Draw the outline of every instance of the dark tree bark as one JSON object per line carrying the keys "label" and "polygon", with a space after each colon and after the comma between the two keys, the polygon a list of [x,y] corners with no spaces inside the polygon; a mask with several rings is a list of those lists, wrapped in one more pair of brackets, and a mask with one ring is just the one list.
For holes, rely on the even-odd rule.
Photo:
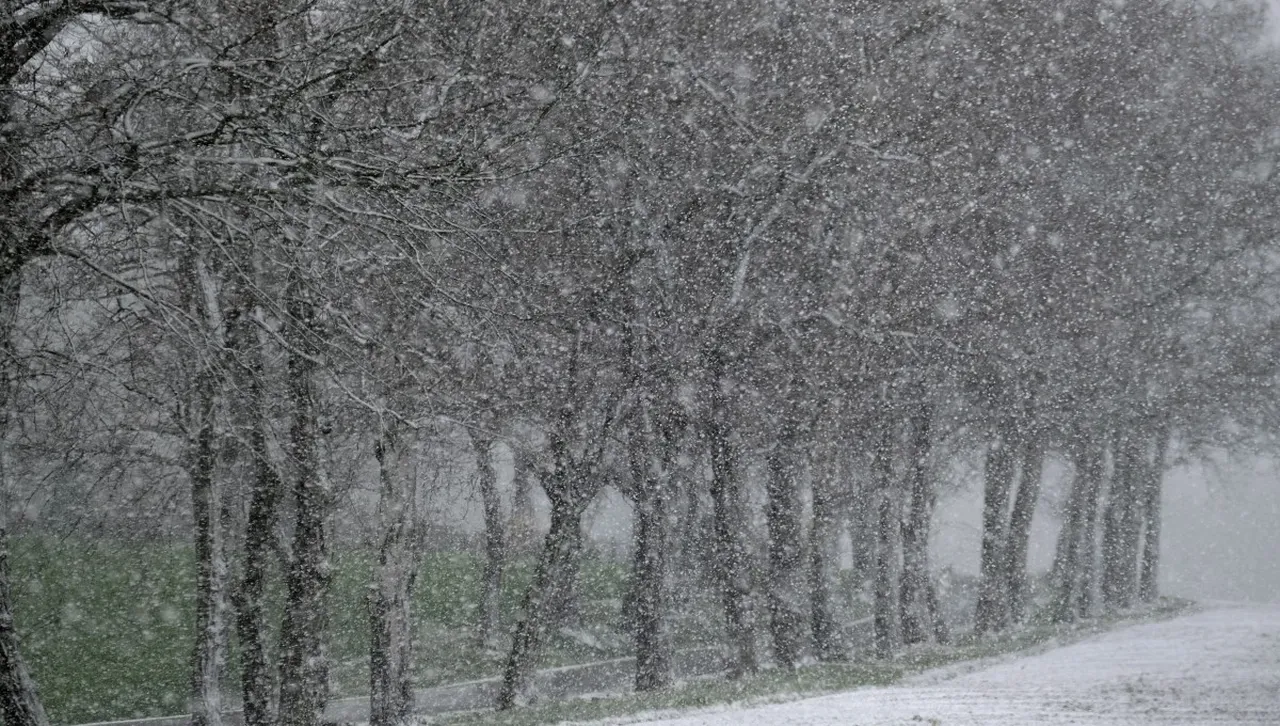
{"label": "dark tree bark", "polygon": [[190,412],[184,424],[188,439],[186,469],[190,479],[194,546],[196,557],[195,627],[192,652],[190,706],[193,726],[221,726],[223,708],[221,682],[226,659],[227,637],[227,564],[224,536],[221,486],[216,473],[218,439],[217,420],[222,382],[220,368],[224,358],[225,329],[218,301],[219,292],[203,259],[194,251],[184,257],[182,264],[182,293],[185,307],[201,328],[193,338],[207,342],[208,348],[194,351],[194,359],[199,369],[194,376]]}
{"label": "dark tree bark", "polygon": [[879,658],[889,658],[900,649],[902,644],[900,588],[901,579],[901,491],[894,480],[892,455],[895,438],[894,426],[888,420],[880,422],[884,428],[876,448],[873,475],[876,480],[874,507],[877,513],[877,532],[873,580],[873,636],[875,652]]}
{"label": "dark tree bark", "polygon": [[670,513],[672,501],[677,491],[673,478],[680,445],[680,418],[669,404],[665,407],[651,400],[642,405],[637,426],[631,437],[629,459],[631,484],[624,489],[634,504],[635,516],[631,600],[631,620],[636,652],[635,688],[639,692],[659,690],[672,684],[672,646],[665,628],[671,607],[668,580]]}
{"label": "dark tree bark", "polygon": [[[812,491],[812,529],[810,539],[810,580],[809,584],[812,634],[817,657],[824,662],[842,661],[849,657],[843,633],[835,613],[833,591],[837,569],[836,549],[840,526],[840,512],[843,498],[841,494],[840,468],[834,456],[828,456],[825,461],[812,461],[814,476]],[[824,447],[829,454],[835,446]]]}
{"label": "dark tree bark", "polygon": [[1028,583],[1027,562],[1030,533],[1036,506],[1040,495],[1045,451],[1039,437],[1033,433],[1028,435],[1024,441],[1018,487],[1011,514],[1007,539],[1005,559],[1010,620],[1014,623],[1024,623],[1027,616]]}
{"label": "dark tree bark", "polygon": [[633,621],[636,658],[635,688],[639,692],[663,689],[671,684],[671,650],[664,626],[668,609],[667,566],[667,498],[654,481],[651,487],[636,498],[635,514],[633,608]]}
{"label": "dark tree bark", "polygon": [[1093,592],[1097,563],[1096,527],[1100,493],[1104,468],[1105,447],[1101,439],[1089,431],[1080,431],[1071,444],[1075,468],[1075,476],[1068,504],[1068,509],[1055,556],[1053,581],[1055,589],[1052,611],[1055,622],[1070,622],[1090,614],[1093,603]]}
{"label": "dark tree bark", "polygon": [[285,328],[292,349],[288,363],[289,394],[293,404],[289,451],[295,469],[293,491],[295,518],[290,560],[286,576],[286,601],[280,639],[280,680],[279,723],[283,726],[318,726],[328,699],[328,666],[324,643],[328,617],[327,598],[330,581],[326,519],[330,508],[329,493],[321,463],[318,418],[319,394],[317,388],[315,354],[313,342],[314,305],[297,289],[290,291],[287,309],[290,319]]}
{"label": "dark tree bark", "polygon": [[193,448],[189,469],[191,484],[193,524],[197,570],[196,574],[195,635],[192,659],[191,713],[193,726],[220,726],[222,719],[221,679],[226,657],[226,601],[227,563],[224,549],[220,489],[215,472],[215,449],[216,381],[211,371],[204,371],[198,376],[196,398]]}
{"label": "dark tree bark", "polygon": [[929,562],[929,541],[934,500],[934,494],[928,474],[928,459],[931,445],[930,409],[922,403],[911,422],[912,432],[908,473],[908,510],[902,526],[903,554],[903,573],[901,585],[901,614],[903,641],[907,644],[921,643],[937,632],[936,622],[941,616],[930,598],[931,584]]}
{"label": "dark tree bark", "polygon": [[12,598],[7,529],[8,497],[12,489],[12,470],[8,451],[9,433],[18,377],[12,337],[20,300],[20,265],[0,273],[0,715],[7,726],[48,726],[49,721],[26,663],[21,654],[20,641],[15,625],[14,607]]}
{"label": "dark tree bark", "polygon": [[581,519],[590,497],[583,493],[583,487],[574,484],[570,474],[558,468],[547,475],[549,480],[544,486],[551,501],[550,528],[546,537],[533,582],[527,593],[521,615],[515,630],[512,648],[505,667],[497,702],[497,709],[506,710],[515,707],[524,699],[542,650],[549,636],[559,627],[575,583],[582,544]]}
{"label": "dark tree bark", "polygon": [[766,515],[770,572],[768,594],[770,629],[775,663],[782,668],[796,668],[801,657],[805,630],[805,589],[800,494],[797,473],[797,432],[794,422],[785,422],[774,448],[767,456]]}
{"label": "dark tree bark", "polygon": [[985,467],[979,590],[975,619],[975,632],[981,634],[1000,630],[1007,625],[1009,618],[1009,602],[1005,562],[1009,503],[1016,471],[1016,457],[1020,448],[1013,421],[1002,422],[996,439],[988,450]]}
{"label": "dark tree bark", "polygon": [[410,457],[415,455],[414,447],[405,445],[385,421],[374,450],[379,467],[380,490],[379,513],[382,536],[374,582],[371,588],[369,606],[371,633],[370,669],[370,726],[393,726],[407,722],[412,712],[412,657],[414,641],[410,609],[411,597],[417,574],[417,560],[414,548],[416,516],[416,480],[413,463],[405,464],[406,448]]}
{"label": "dark tree bark", "polygon": [[507,553],[506,529],[500,497],[497,487],[497,473],[492,460],[492,439],[473,432],[472,443],[476,458],[478,487],[480,491],[484,515],[485,537],[485,559],[482,577],[480,620],[477,632],[481,647],[496,648],[501,625],[500,604],[501,588]]}
{"label": "dark tree bark", "polygon": [[1138,431],[1121,431],[1115,450],[1115,465],[1107,500],[1102,547],[1102,587],[1103,603],[1108,609],[1121,610],[1131,607],[1136,596],[1140,530],[1139,507],[1143,472]]}
{"label": "dark tree bark", "polygon": [[875,552],[877,533],[877,508],[870,504],[875,498],[875,487],[874,476],[861,481],[851,478],[849,483],[850,499],[855,505],[848,508],[848,528],[851,545],[852,564],[850,576],[855,586],[863,591],[874,570]]}
{"label": "dark tree bark", "polygon": [[745,528],[741,487],[739,479],[739,455],[729,429],[730,404],[723,377],[718,374],[712,377],[710,410],[705,429],[710,455],[712,474],[710,489],[713,508],[714,536],[714,549],[729,637],[732,650],[728,670],[730,678],[738,678],[757,672],[759,665],[755,642],[755,625],[751,599],[750,556],[745,540]]}
{"label": "dark tree bark", "polygon": [[250,319],[256,312],[246,300],[228,313],[228,346],[236,362],[231,368],[240,396],[238,409],[242,414],[240,425],[247,433],[249,464],[252,473],[240,579],[233,595],[236,608],[236,634],[240,649],[241,670],[240,677],[245,726],[270,726],[276,719],[276,680],[269,645],[272,628],[267,614],[266,593],[278,545],[276,533],[283,490],[283,480],[268,448],[269,412],[264,389],[262,355],[265,335]]}

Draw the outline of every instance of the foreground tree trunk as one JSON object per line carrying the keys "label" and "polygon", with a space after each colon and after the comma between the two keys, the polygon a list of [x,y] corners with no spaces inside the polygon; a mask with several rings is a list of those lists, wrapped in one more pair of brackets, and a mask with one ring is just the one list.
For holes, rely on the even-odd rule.
{"label": "foreground tree trunk", "polygon": [[810,462],[814,472],[812,492],[812,513],[813,521],[810,539],[810,580],[809,584],[812,634],[817,657],[824,662],[842,661],[848,658],[845,640],[835,613],[833,591],[837,570],[836,550],[840,524],[841,494],[840,468],[833,451],[834,446],[823,447],[825,458]]}
{"label": "foreground tree trunk", "polygon": [[873,475],[876,480],[875,499],[873,503],[877,513],[877,532],[873,579],[873,637],[876,656],[888,659],[902,647],[901,612],[901,493],[893,477],[892,451],[895,438],[894,426],[887,420],[881,423],[884,429],[876,449]]}
{"label": "foreground tree trunk", "polygon": [[330,580],[326,523],[329,507],[329,494],[321,463],[318,420],[319,395],[317,390],[314,337],[314,307],[302,291],[292,290],[288,305],[289,320],[285,328],[292,348],[288,364],[289,389],[293,405],[289,452],[296,468],[293,490],[295,519],[291,559],[286,576],[286,601],[280,639],[280,702],[279,723],[283,726],[318,726],[328,699],[328,667],[324,644],[327,621],[327,597]]}
{"label": "foreground tree trunk", "polygon": [[672,502],[678,491],[673,478],[680,445],[678,417],[671,407],[664,407],[649,399],[642,405],[639,420],[630,442],[629,460],[631,484],[628,492],[634,504],[634,540],[631,597],[631,616],[636,656],[635,689],[639,692],[659,690],[672,684],[672,648],[666,626],[671,609],[669,585],[670,517]]}
{"label": "foreground tree trunk", "polygon": [[1138,481],[1145,475],[1137,431],[1123,430],[1115,448],[1115,465],[1107,502],[1102,549],[1102,592],[1104,605],[1110,610],[1122,610],[1131,607],[1136,597],[1140,535],[1139,505],[1142,487]]}
{"label": "foreground tree trunk", "polygon": [[248,444],[249,467],[252,473],[240,579],[233,596],[236,607],[236,633],[240,650],[241,670],[240,677],[245,726],[271,726],[276,720],[276,680],[269,645],[272,628],[268,616],[266,602],[267,587],[278,547],[276,536],[279,505],[283,495],[283,480],[268,448],[270,416],[263,380],[262,350],[267,343],[265,332],[251,321],[259,313],[248,301],[244,299],[238,307],[228,312],[228,344],[233,360],[232,373],[240,396],[238,410],[243,412],[240,424]]}
{"label": "foreground tree trunk", "polygon": [[[393,726],[408,722],[412,709],[412,668],[413,630],[410,609],[411,597],[417,574],[417,562],[414,550],[416,513],[416,472],[413,460],[406,464],[404,445],[385,421],[374,451],[378,462],[381,491],[378,515],[382,536],[374,583],[370,593],[369,610],[371,633],[370,669],[370,726]],[[415,447],[409,445],[407,455],[411,459],[416,456]]]}
{"label": "foreground tree trunk", "polygon": [[795,421],[786,421],[773,449],[767,457],[766,514],[770,571],[768,593],[770,628],[775,664],[790,669],[799,665],[806,626],[805,583],[801,523],[801,507],[796,455],[798,430]]}
{"label": "foreground tree trunk", "polygon": [[205,371],[199,376],[194,437],[190,473],[196,562],[195,643],[193,648],[191,710],[193,726],[221,726],[223,709],[221,684],[226,652],[226,597],[227,565],[224,548],[221,509],[221,496],[215,472],[215,448],[214,417],[216,413],[215,383],[211,372]]}
{"label": "foreground tree trunk", "polygon": [[1014,623],[1024,623],[1027,617],[1028,583],[1027,563],[1031,526],[1040,494],[1045,452],[1038,436],[1031,434],[1025,438],[1021,459],[1022,464],[1017,491],[1012,510],[1006,544],[1005,560],[1010,621]]}
{"label": "foreground tree trunk", "polygon": [[[20,300],[20,272],[16,267],[11,273],[0,275],[0,716],[6,726],[48,726],[49,721],[26,663],[21,654],[20,640],[16,629],[12,597],[7,528],[8,498],[13,490],[12,469],[8,447],[18,373],[15,369],[17,360],[12,338]],[[0,250],[0,257],[7,253]]]}
{"label": "foreground tree trunk", "polygon": [[928,472],[928,460],[931,445],[930,410],[922,405],[913,418],[910,448],[908,510],[902,526],[903,554],[903,574],[901,584],[901,617],[903,641],[907,644],[923,642],[932,634],[947,633],[945,623],[939,623],[943,615],[937,610],[936,595],[932,590],[928,555],[934,496]]}
{"label": "foreground tree trunk", "polygon": [[217,421],[221,384],[219,366],[224,353],[225,329],[218,299],[218,290],[204,260],[193,251],[183,259],[183,297],[191,318],[201,326],[193,339],[205,342],[207,347],[193,352],[199,370],[195,375],[190,416],[185,423],[189,444],[186,468],[190,479],[196,565],[195,632],[192,660],[190,705],[193,726],[221,726],[223,706],[221,683],[226,657],[227,635],[227,564],[224,539],[221,487],[216,473]]}
{"label": "foreground tree trunk", "polygon": [[667,538],[668,496],[652,481],[637,497],[635,511],[633,607],[633,621],[636,656],[635,690],[641,692],[661,689],[671,685],[671,650],[664,626],[668,609],[667,566]]}
{"label": "foreground tree trunk", "polygon": [[555,479],[545,487],[551,503],[550,524],[533,582],[529,588],[515,632],[511,651],[507,660],[497,702],[498,710],[512,709],[524,700],[543,648],[550,635],[559,627],[575,583],[582,544],[581,519],[590,498],[579,491],[573,484],[569,473],[558,470],[547,474]]}
{"label": "foreground tree trunk", "polygon": [[1009,621],[1009,606],[1006,559],[1007,523],[1008,506],[1015,475],[1016,455],[1019,449],[1011,421],[1002,424],[997,438],[988,451],[985,466],[979,591],[975,619],[975,632],[980,634],[1001,630]]}
{"label": "foreground tree trunk", "polygon": [[492,439],[472,432],[472,444],[477,464],[477,480],[483,508],[485,532],[485,561],[482,576],[480,619],[477,636],[483,648],[497,648],[501,624],[500,607],[501,588],[507,551],[505,521],[503,515],[501,500],[497,486],[497,473],[492,460]]}
{"label": "foreground tree trunk", "polygon": [[755,641],[754,613],[752,608],[749,551],[746,543],[741,486],[738,477],[738,453],[729,430],[730,408],[726,382],[720,374],[712,378],[711,402],[708,420],[705,429],[710,455],[712,473],[710,491],[713,509],[714,550],[732,655],[728,667],[729,677],[735,679],[757,672],[759,665]]}
{"label": "foreground tree trunk", "polygon": [[1071,622],[1091,613],[1097,560],[1096,527],[1100,492],[1104,468],[1105,445],[1090,431],[1081,431],[1072,443],[1076,472],[1068,504],[1068,511],[1055,555],[1053,582],[1055,590],[1052,611],[1054,622]]}

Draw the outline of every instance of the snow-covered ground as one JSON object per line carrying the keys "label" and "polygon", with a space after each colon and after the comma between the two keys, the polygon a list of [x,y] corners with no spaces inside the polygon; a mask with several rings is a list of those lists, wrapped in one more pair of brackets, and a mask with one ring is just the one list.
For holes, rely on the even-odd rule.
{"label": "snow-covered ground", "polygon": [[1036,655],[1017,657],[964,673],[950,668],[923,674],[897,686],[867,689],[783,704],[705,712],[646,723],[657,726],[871,726],[935,724],[939,726],[1029,726],[1037,724],[1257,724],[1280,725],[1280,605],[1263,606],[1221,606],[1169,621],[1129,627]]}

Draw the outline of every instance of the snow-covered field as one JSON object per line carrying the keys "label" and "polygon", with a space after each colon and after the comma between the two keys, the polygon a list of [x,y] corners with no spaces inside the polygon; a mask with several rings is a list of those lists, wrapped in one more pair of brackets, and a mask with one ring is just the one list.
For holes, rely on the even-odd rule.
{"label": "snow-covered field", "polygon": [[922,674],[898,686],[868,689],[783,704],[705,712],[646,723],[655,726],[871,726],[935,724],[941,726],[1002,726],[1048,724],[1264,724],[1280,726],[1280,606],[1221,606],[1173,620],[1129,627],[1036,655],[1028,655],[960,674],[954,669]]}

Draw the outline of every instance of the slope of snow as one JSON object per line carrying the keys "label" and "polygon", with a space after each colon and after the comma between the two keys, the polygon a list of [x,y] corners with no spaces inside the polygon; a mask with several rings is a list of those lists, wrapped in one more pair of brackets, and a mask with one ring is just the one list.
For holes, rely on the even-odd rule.
{"label": "slope of snow", "polygon": [[953,677],[928,673],[900,686],[867,689],[790,703],[695,714],[648,723],[652,726],[872,726],[936,724],[940,726],[1004,726],[1040,724],[1178,724],[1280,724],[1280,606],[1221,607],[1164,622],[1128,627],[1048,652],[1021,658]]}

